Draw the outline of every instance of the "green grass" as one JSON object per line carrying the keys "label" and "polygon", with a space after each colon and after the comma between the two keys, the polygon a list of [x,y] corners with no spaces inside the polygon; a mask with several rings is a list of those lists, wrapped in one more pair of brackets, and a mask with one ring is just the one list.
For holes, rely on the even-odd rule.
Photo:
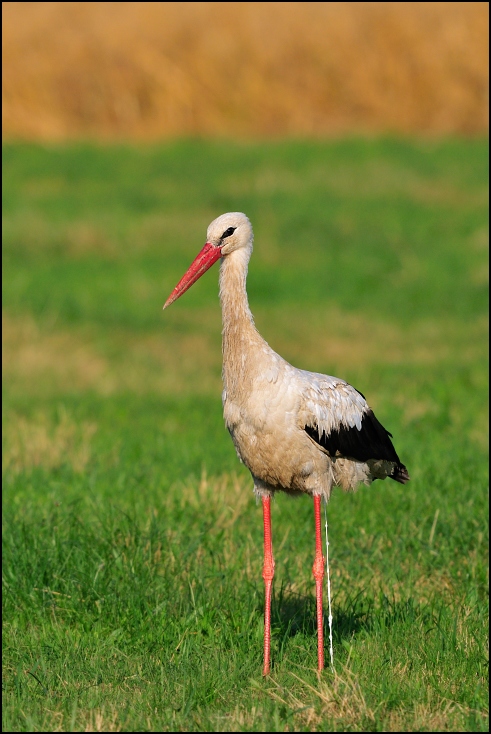
{"label": "green grass", "polygon": [[[484,141],[349,140],[252,144],[185,142],[149,147],[74,145],[63,147],[4,145],[4,313],[3,729],[7,731],[282,731],[487,730],[488,618],[487,540],[487,147]],[[329,507],[335,667],[317,678],[313,591],[313,506],[307,498],[278,497],[272,510],[276,563],[271,678],[262,679],[262,519],[247,471],[240,465],[222,421],[220,397],[220,322],[216,267],[167,312],[161,310],[166,297],[204,242],[207,223],[227,210],[245,211],[254,223],[256,242],[248,280],[249,299],[260,331],[275,349],[297,366],[344,377],[360,389],[390,432],[413,480],[406,486],[381,481],[350,496],[336,490]]]}

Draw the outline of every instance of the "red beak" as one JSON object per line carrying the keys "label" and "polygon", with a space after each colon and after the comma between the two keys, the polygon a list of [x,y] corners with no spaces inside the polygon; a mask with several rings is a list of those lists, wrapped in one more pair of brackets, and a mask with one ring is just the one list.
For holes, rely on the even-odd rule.
{"label": "red beak", "polygon": [[175,301],[195,283],[221,256],[221,248],[211,243],[207,242],[192,263],[184,275],[171,293],[164,305],[164,309],[170,305]]}

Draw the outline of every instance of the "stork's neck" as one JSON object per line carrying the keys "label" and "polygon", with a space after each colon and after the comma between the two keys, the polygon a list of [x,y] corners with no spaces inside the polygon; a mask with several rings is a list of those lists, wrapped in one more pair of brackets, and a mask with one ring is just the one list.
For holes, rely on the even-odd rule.
{"label": "stork's neck", "polygon": [[223,373],[224,388],[231,395],[245,386],[247,379],[252,379],[255,360],[253,354],[260,349],[268,346],[259,334],[255,326],[248,302],[246,287],[246,281],[248,265],[250,254],[247,250],[241,249],[234,252],[222,259],[220,269],[220,295],[223,329],[222,333]]}
{"label": "stork's neck", "polygon": [[238,250],[223,258],[220,265],[220,298],[222,310],[223,331],[224,335],[228,336],[236,333],[240,334],[248,331],[252,328],[256,332],[253,322],[253,318],[249,307],[246,288],[246,281],[248,266],[247,252],[243,250]]}

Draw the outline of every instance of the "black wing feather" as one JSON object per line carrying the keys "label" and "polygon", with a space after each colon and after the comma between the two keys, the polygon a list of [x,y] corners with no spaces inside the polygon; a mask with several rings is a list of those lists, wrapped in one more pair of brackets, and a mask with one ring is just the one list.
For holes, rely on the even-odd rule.
{"label": "black wing feather", "polygon": [[356,426],[348,427],[341,424],[327,434],[323,431],[320,436],[318,428],[306,425],[305,430],[309,436],[333,457],[339,456],[358,461],[377,460],[392,461],[395,465],[391,478],[403,483],[410,479],[406,468],[400,461],[391,440],[392,436],[382,425],[375,416],[372,410],[368,410],[363,416],[360,431]]}

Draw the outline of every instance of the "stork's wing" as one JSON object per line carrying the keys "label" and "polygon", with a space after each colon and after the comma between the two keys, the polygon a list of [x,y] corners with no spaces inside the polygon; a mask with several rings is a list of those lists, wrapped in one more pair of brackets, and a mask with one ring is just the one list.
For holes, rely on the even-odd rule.
{"label": "stork's wing", "polygon": [[407,472],[401,463],[392,443],[390,433],[381,425],[368,405],[363,395],[345,381],[336,378],[306,371],[303,391],[304,403],[300,412],[300,419],[307,434],[332,457],[343,457],[359,461],[378,460],[393,462],[396,470],[395,474]]}

